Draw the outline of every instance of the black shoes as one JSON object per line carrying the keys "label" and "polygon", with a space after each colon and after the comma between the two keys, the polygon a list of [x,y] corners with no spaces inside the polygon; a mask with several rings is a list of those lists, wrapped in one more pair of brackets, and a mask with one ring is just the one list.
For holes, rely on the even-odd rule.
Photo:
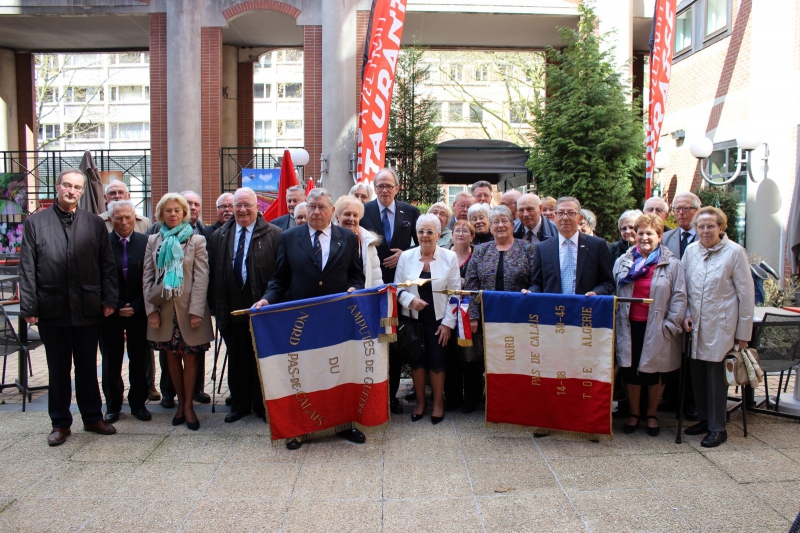
{"label": "black shoes", "polygon": [[422,420],[424,417],[424,413],[420,414],[412,414],[411,416],[411,420],[412,422],[416,422]]}
{"label": "black shoes", "polygon": [[390,403],[390,410],[392,414],[403,414],[403,407],[400,402],[398,398],[392,398],[391,402]]}
{"label": "black shoes", "polygon": [[721,431],[719,432],[709,432],[707,436],[701,441],[701,447],[711,448],[719,446],[727,440],[727,431]]}
{"label": "black shoes", "polygon": [[196,391],[193,396],[194,401],[197,401],[198,403],[205,404],[209,404],[211,401],[211,396],[206,393],[202,391]]}
{"label": "black shoes", "polygon": [[435,416],[431,415],[431,421],[432,425],[436,425],[443,421],[444,419],[444,415],[440,416]]}
{"label": "black shoes", "polygon": [[296,438],[292,438],[291,440],[287,441],[286,446],[286,448],[293,451],[298,449],[302,446],[302,442],[300,441]]}
{"label": "black shoes", "polygon": [[179,426],[185,423],[186,421],[185,415],[180,417],[174,417],[172,420],[172,425],[175,426]]}
{"label": "black shoes", "polygon": [[700,435],[709,431],[707,421],[702,421],[688,427],[683,431],[687,435]]}
{"label": "black shoes", "polygon": [[356,443],[363,443],[366,441],[366,437],[363,432],[357,429],[353,428],[351,429],[342,431],[337,433],[337,435],[348,440],[348,441]]}
{"label": "black shoes", "polygon": [[227,414],[224,419],[224,423],[232,423],[237,421],[250,413],[248,412],[241,412],[233,410]]}
{"label": "black shoes", "polygon": [[140,409],[131,409],[131,414],[141,421],[151,421],[152,417],[151,413],[144,407]]}
{"label": "black shoes", "polygon": [[687,407],[685,410],[684,418],[685,416],[686,420],[694,422],[698,421],[698,416],[695,408],[693,407]]}
{"label": "black shoes", "polygon": [[114,423],[118,421],[119,419],[119,412],[111,411],[110,411],[105,414],[104,418],[105,422],[110,423]]}
{"label": "black shoes", "polygon": [[160,402],[161,407],[165,408],[166,409],[171,409],[175,407],[175,402],[174,398],[165,396],[163,396]]}
{"label": "black shoes", "polygon": [[196,431],[199,429],[200,425],[199,419],[194,422],[187,422],[187,427],[189,430]]}
{"label": "black shoes", "polygon": [[225,400],[225,405],[227,406],[231,406],[232,404],[232,396],[229,395]]}
{"label": "black shoes", "polygon": [[629,415],[629,418],[636,418],[636,424],[629,424],[626,422],[623,427],[623,432],[626,434],[632,434],[638,428],[640,420],[640,416],[636,415]]}
{"label": "black shoes", "polygon": [[[660,431],[660,425],[658,425],[654,427],[652,427],[648,425],[647,428],[647,434],[650,436],[655,437],[659,435]],[[658,421],[657,417],[653,416],[647,416],[647,420],[653,419],[654,420],[658,423]]]}

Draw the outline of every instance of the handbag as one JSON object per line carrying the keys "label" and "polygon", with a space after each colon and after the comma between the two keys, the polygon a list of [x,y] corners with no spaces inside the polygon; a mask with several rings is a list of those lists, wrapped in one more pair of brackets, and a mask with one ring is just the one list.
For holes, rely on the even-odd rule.
{"label": "handbag", "polygon": [[482,362],[484,358],[484,346],[482,333],[478,332],[472,335],[472,346],[458,346],[460,358],[462,364],[467,364],[479,362]]}
{"label": "handbag", "polygon": [[725,383],[729,386],[743,386],[748,385],[755,389],[763,381],[764,373],[760,365],[760,360],[757,351],[752,348],[746,348],[740,351],[736,350],[732,350],[727,354],[723,360],[724,366],[724,377]]}
{"label": "handbag", "polygon": [[398,318],[397,337],[397,341],[393,344],[395,349],[401,353],[405,358],[406,362],[413,365],[422,361],[424,357],[425,349],[424,337],[421,322],[401,313]]}

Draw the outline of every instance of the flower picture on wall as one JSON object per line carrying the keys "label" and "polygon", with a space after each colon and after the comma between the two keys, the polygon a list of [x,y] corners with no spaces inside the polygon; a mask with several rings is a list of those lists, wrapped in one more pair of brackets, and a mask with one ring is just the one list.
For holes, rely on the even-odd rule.
{"label": "flower picture on wall", "polygon": [[23,232],[23,222],[9,222],[7,223],[0,223],[0,254],[17,254],[20,252],[20,248]]}
{"label": "flower picture on wall", "polygon": [[26,175],[23,173],[0,173],[0,216],[4,217],[13,216],[18,216],[27,214],[27,190]]}

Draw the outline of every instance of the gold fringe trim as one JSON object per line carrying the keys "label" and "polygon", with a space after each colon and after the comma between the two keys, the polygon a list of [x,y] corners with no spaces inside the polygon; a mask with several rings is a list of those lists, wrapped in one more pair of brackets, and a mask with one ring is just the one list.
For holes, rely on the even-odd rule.
{"label": "gold fringe trim", "polygon": [[503,423],[497,423],[485,421],[485,427],[489,428],[502,430],[509,431],[513,431],[524,432],[527,428],[524,426],[515,424]]}
{"label": "gold fringe trim", "polygon": [[378,337],[378,341],[381,343],[389,343],[396,342],[397,340],[397,335],[396,333],[394,334],[379,334]]}
{"label": "gold fringe trim", "polygon": [[596,441],[609,442],[613,441],[613,434],[609,435],[594,434],[588,433],[561,430],[531,426],[527,426],[505,423],[498,423],[486,422],[485,426],[489,428],[512,431],[519,431],[532,430],[536,435],[555,436],[562,437],[566,439],[578,441]]}
{"label": "gold fringe trim", "polygon": [[381,327],[396,326],[398,325],[398,317],[384,317],[386,318],[382,318],[380,323]]}
{"label": "gold fringe trim", "polygon": [[474,342],[470,339],[463,339],[459,338],[457,342],[458,346],[467,347],[472,347]]}

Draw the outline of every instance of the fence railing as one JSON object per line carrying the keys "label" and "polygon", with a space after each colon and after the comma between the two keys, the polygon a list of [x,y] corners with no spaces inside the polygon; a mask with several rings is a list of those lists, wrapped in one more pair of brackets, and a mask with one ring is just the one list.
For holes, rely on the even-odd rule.
{"label": "fence railing", "polygon": [[[242,169],[249,168],[261,169],[280,168],[285,148],[267,147],[222,147],[221,152],[221,184],[222,192],[232,192],[242,186]],[[290,151],[301,147],[288,147]]]}

